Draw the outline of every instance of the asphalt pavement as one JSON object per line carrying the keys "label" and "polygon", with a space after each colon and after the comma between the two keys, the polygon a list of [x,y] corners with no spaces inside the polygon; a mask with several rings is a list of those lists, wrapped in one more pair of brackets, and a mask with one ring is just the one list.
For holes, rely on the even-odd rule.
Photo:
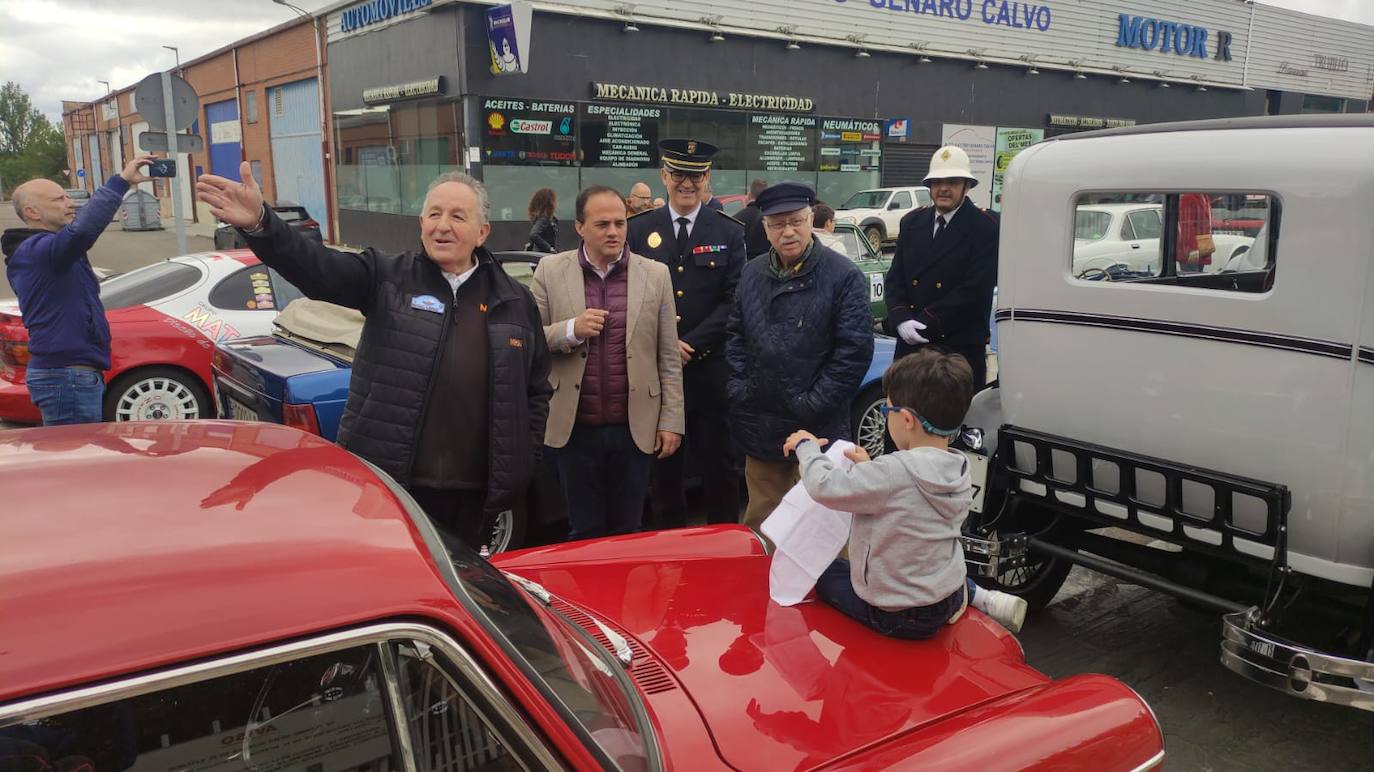
{"label": "asphalt pavement", "polygon": [[1076,567],[1058,596],[1045,610],[1029,612],[1020,637],[1030,665],[1055,678],[1082,673],[1104,673],[1118,678],[1136,690],[1153,708],[1165,732],[1166,769],[1205,772],[1268,770],[1319,770],[1323,772],[1374,770],[1374,714],[1343,707],[1301,700],[1246,680],[1220,665],[1220,616],[1192,608],[1168,596]]}

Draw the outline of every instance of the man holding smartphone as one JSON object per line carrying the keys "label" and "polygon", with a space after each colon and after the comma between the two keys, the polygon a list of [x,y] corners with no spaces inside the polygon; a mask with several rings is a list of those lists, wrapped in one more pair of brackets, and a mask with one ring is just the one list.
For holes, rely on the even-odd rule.
{"label": "man holding smartphone", "polygon": [[58,183],[45,179],[30,180],[15,188],[12,203],[24,227],[7,229],[0,238],[0,248],[5,256],[7,280],[16,293],[29,339],[30,362],[25,375],[30,398],[42,413],[44,425],[100,422],[103,418],[104,372],[111,367],[110,330],[99,294],[99,283],[86,254],[110,223],[130,186],[149,180],[139,170],[157,159],[147,154],[131,160],[118,175],[112,176],[77,214],[72,200]]}

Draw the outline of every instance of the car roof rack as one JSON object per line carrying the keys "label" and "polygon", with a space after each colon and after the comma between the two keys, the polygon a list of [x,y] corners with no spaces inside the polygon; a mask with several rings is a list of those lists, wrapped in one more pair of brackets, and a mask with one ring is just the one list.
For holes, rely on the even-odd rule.
{"label": "car roof rack", "polygon": [[1067,141],[1094,138],[1177,132],[1226,130],[1312,128],[1374,128],[1374,114],[1366,113],[1344,114],[1306,114],[1271,116],[1258,116],[1147,124],[1074,133],[1054,137],[1051,141]]}

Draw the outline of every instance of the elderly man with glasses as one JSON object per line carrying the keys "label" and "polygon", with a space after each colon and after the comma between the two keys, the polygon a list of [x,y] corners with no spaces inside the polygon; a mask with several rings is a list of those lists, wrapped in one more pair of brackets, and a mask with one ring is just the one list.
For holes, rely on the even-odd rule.
{"label": "elderly man with glasses", "polygon": [[745,475],[749,499],[743,522],[756,529],[799,478],[797,462],[783,454],[784,440],[799,427],[827,440],[850,439],[850,402],[870,364],[874,350],[867,281],[849,258],[820,244],[813,236],[814,189],[802,183],[782,182],[763,190],[757,198],[771,250],[748,264],[741,276],[729,322],[726,355],[730,370],[728,393],[734,437],[746,454]]}
{"label": "elderly man with glasses", "polygon": [[725,327],[745,257],[744,226],[732,217],[702,204],[702,192],[709,188],[712,160],[718,149],[707,142],[691,139],[665,139],[658,143],[662,165],[660,176],[668,197],[666,205],[631,217],[628,224],[629,251],[667,264],[672,281],[683,376],[685,411],[685,451],[656,462],[651,493],[655,526],[663,528],[685,525],[684,457],[691,457],[693,470],[703,481],[702,509],[709,523],[735,523],[739,516],[739,481],[726,416],[725,384],[729,373],[724,360]]}

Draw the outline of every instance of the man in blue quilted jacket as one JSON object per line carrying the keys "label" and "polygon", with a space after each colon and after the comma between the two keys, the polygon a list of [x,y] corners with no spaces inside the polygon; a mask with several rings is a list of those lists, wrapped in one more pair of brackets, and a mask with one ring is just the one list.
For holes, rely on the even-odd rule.
{"label": "man in blue quilted jacket", "polygon": [[756,529],[799,478],[797,463],[783,454],[784,440],[799,426],[827,440],[850,439],[848,406],[871,362],[874,348],[866,278],[849,258],[821,245],[812,237],[814,190],[801,182],[781,182],[763,190],[756,199],[771,248],[766,255],[748,262],[741,275],[728,325],[726,355],[730,371],[728,390],[734,438],[746,455],[745,473],[749,499],[743,522]]}

